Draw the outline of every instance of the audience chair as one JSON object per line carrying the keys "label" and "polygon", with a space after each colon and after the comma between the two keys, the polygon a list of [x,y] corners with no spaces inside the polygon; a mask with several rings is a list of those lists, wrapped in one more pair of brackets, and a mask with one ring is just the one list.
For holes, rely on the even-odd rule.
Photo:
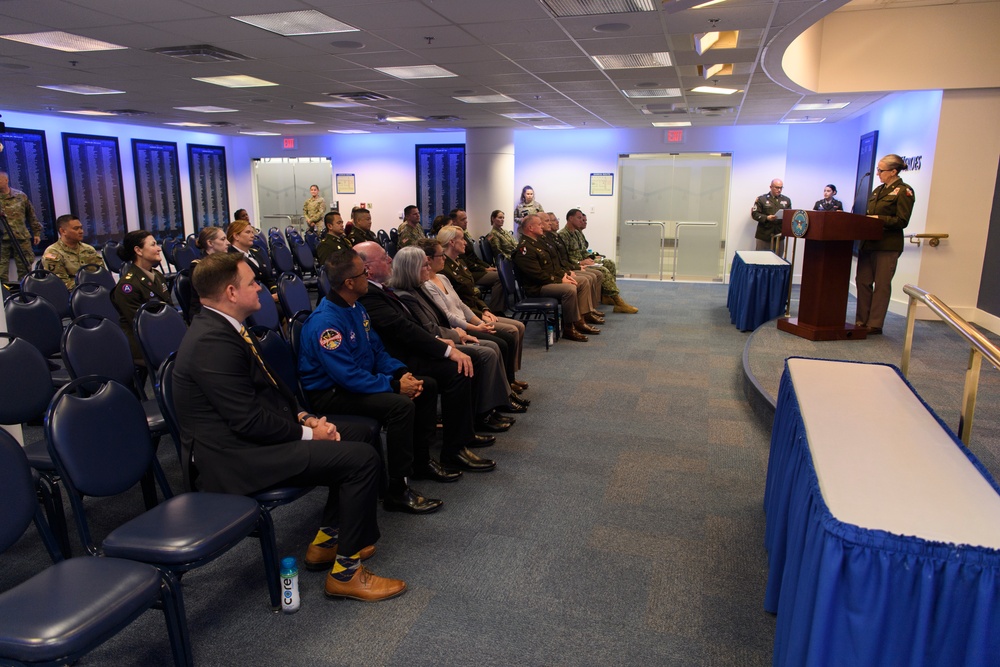
{"label": "audience chair", "polygon": [[181,314],[168,304],[158,301],[150,301],[140,307],[132,323],[134,335],[142,352],[148,372],[152,376],[170,353],[178,349],[187,330],[187,326]]}
{"label": "audience chair", "polygon": [[112,240],[105,243],[101,250],[104,263],[108,270],[115,274],[120,274],[124,262],[119,256],[117,252],[120,243]]}
{"label": "audience chair", "polygon": [[261,250],[260,258],[263,262],[265,268],[268,275],[273,275],[273,270],[270,256],[270,252],[265,238],[260,235],[254,237],[253,245]]}
{"label": "audience chair", "polygon": [[167,236],[161,243],[161,249],[163,257],[166,258],[169,264],[173,265],[173,253],[179,243],[176,238]]}
{"label": "audience chair", "polygon": [[398,247],[398,240],[399,234],[397,228],[390,228],[389,233],[388,231],[389,240],[397,244]]}
{"label": "audience chair", "polygon": [[71,317],[69,301],[69,291],[62,279],[51,272],[43,269],[29,271],[22,279],[20,285],[21,291],[40,296],[52,304],[61,319],[67,319]]}
{"label": "audience chair", "polygon": [[298,272],[303,281],[308,289],[317,289],[317,270],[315,257],[313,251],[305,243],[301,241],[291,246],[293,257],[298,268]]}
{"label": "audience chair", "polygon": [[318,267],[317,284],[318,298],[321,299],[328,295],[331,290],[331,286],[326,271],[323,267]]}
{"label": "audience chair", "polygon": [[278,275],[285,273],[295,273],[295,266],[293,256],[287,246],[282,243],[271,243],[271,261],[274,272]]}
{"label": "audience chair", "polygon": [[194,253],[196,257],[200,257],[202,253],[201,252],[197,245],[197,235],[192,233],[187,236],[185,240],[186,244],[190,250]]}
{"label": "audience chair", "polygon": [[[0,425],[20,425],[28,422],[41,421],[55,391],[49,375],[48,365],[42,354],[26,340],[1,332],[0,337],[9,341],[0,350],[0,377],[5,378],[0,384]],[[39,475],[37,489],[52,527],[56,534],[63,557],[71,556],[67,527],[56,468],[49,455],[46,442],[42,440],[25,443],[24,450],[30,465]]]}
{"label": "audience chair", "polygon": [[0,505],[5,509],[0,524],[0,551],[4,551],[18,540],[32,521],[53,558],[53,565],[0,595],[0,660],[3,664],[34,665],[72,664],[124,628],[150,608],[158,606],[163,610],[175,665],[184,666],[193,664],[184,611],[176,579],[147,564],[115,558],[75,558],[63,560],[53,548],[53,540],[32,493],[33,481],[28,463],[18,443],[8,433],[0,431]]}
{"label": "audience chair", "polygon": [[494,267],[496,259],[495,259],[493,251],[486,236],[481,236],[478,242],[479,250],[479,255],[483,260],[485,262]]}
{"label": "audience chair", "polygon": [[[56,394],[46,414],[45,427],[51,455],[64,482],[81,541],[90,555],[127,559],[153,565],[162,572],[179,578],[185,573],[214,560],[251,535],[259,536],[271,609],[280,609],[279,573],[273,532],[268,518],[255,501],[248,497],[221,493],[185,493],[173,495],[154,451],[142,408],[133,393],[120,383],[96,376],[87,376],[73,381]],[[150,473],[156,480],[165,499],[158,505],[111,530],[98,545],[92,533],[88,518],[95,506],[83,503],[83,497],[114,497],[128,491]]]}
{"label": "audience chair", "polygon": [[174,249],[172,255],[172,262],[177,272],[190,268],[192,262],[200,256],[200,252],[192,248],[186,244],[177,244]]}
{"label": "audience chair", "polygon": [[389,236],[385,230],[379,229],[376,234],[376,238],[378,243],[384,248],[385,248],[389,240]]}
{"label": "audience chair", "polygon": [[556,340],[561,334],[561,324],[560,303],[556,298],[542,297],[525,297],[515,277],[514,268],[511,262],[501,257],[497,257],[497,266],[500,282],[500,286],[504,291],[507,306],[515,316],[525,322],[536,319],[540,320],[543,324],[543,334],[547,351],[549,347],[549,341],[547,333],[547,326],[550,322],[554,329]]}
{"label": "audience chair", "polygon": [[319,234],[312,230],[308,230],[304,235],[304,240],[314,255],[321,239],[320,238]]}
{"label": "audience chair", "polygon": [[398,243],[392,239],[388,238],[384,247],[385,251],[390,257],[394,257],[398,250]]}
{"label": "audience chair", "polygon": [[62,386],[69,381],[68,372],[58,364],[50,360],[59,356],[62,331],[62,321],[54,307],[44,298],[23,291],[8,299],[4,306],[7,323],[7,330],[13,335],[24,339],[36,347],[47,360],[52,383],[56,386]]}
{"label": "audience chair", "polygon": [[88,264],[81,267],[78,271],[75,277],[77,285],[89,283],[96,283],[105,287],[110,293],[115,288],[117,283],[110,271],[103,266],[95,264]]}
{"label": "audience chair", "polygon": [[266,328],[277,332],[281,330],[282,326],[281,318],[277,305],[268,289],[262,286],[258,294],[258,298],[261,306],[261,308],[247,317],[247,324],[251,327]]}
{"label": "audience chair", "polygon": [[306,286],[300,277],[294,273],[283,273],[278,279],[278,294],[280,303],[287,319],[291,320],[300,310],[308,313],[312,311],[312,301]]}
{"label": "audience chair", "polygon": [[190,267],[181,271],[176,274],[173,287],[172,292],[176,301],[180,307],[185,321],[189,324],[192,316],[191,311],[191,307],[193,296],[193,287],[191,277],[192,270]]}
{"label": "audience chair", "polygon": [[72,291],[70,297],[71,312],[74,319],[84,315],[97,315],[117,322],[119,315],[113,304],[110,291],[101,284],[95,282],[79,283]]}

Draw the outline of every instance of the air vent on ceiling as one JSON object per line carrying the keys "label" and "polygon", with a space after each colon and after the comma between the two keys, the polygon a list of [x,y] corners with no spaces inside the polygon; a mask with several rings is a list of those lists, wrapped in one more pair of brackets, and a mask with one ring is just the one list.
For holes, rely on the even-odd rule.
{"label": "air vent on ceiling", "polygon": [[212,121],[205,124],[214,127],[235,127],[238,125],[232,122],[226,121]]}
{"label": "air vent on ceiling", "polygon": [[425,119],[429,121],[446,122],[454,122],[460,120],[460,117],[452,115],[434,115],[430,116]]}
{"label": "air vent on ceiling", "polygon": [[676,104],[650,104],[642,107],[642,112],[647,115],[668,115],[687,114],[688,110],[685,106]]}
{"label": "air vent on ceiling", "polygon": [[108,110],[108,113],[111,113],[117,116],[131,116],[133,117],[150,115],[150,112],[140,110],[132,109],[118,109],[116,110]]}
{"label": "air vent on ceiling", "polygon": [[189,62],[202,63],[235,62],[253,60],[250,57],[206,44],[182,46],[165,47],[148,50],[151,52],[174,57]]}
{"label": "air vent on ceiling", "polygon": [[703,115],[708,116],[722,116],[734,112],[734,107],[720,106],[705,106],[697,108],[697,111]]}
{"label": "air vent on ceiling", "polygon": [[543,0],[544,4],[551,10],[556,17],[563,17],[641,12],[655,11],[655,6],[653,0]]}
{"label": "air vent on ceiling", "polygon": [[348,101],[357,102],[386,101],[392,98],[382,94],[369,91],[351,91],[353,92],[335,93],[326,93],[327,96]]}
{"label": "air vent on ceiling", "polygon": [[603,69],[608,70],[669,67],[672,63],[670,54],[666,52],[657,52],[655,53],[647,53],[591,56],[593,60]]}

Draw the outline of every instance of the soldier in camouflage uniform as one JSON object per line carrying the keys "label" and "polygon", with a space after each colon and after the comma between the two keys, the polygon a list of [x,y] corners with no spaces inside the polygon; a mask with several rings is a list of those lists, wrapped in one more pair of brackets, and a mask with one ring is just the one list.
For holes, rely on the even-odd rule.
{"label": "soldier in camouflage uniform", "polygon": [[589,250],[589,244],[583,233],[587,226],[587,217],[578,209],[571,209],[567,214],[565,227],[558,234],[563,238],[572,260],[579,262],[584,269],[599,273],[601,278],[602,302],[607,305],[614,305],[614,312],[633,314],[639,310],[626,302],[621,296],[616,281],[617,266],[613,261]]}
{"label": "soldier in camouflage uniform", "polygon": [[398,226],[398,235],[397,248],[400,249],[412,245],[416,246],[422,240],[427,238],[421,225],[420,212],[418,207],[414,205],[409,205],[404,210],[404,221]]}
{"label": "soldier in camouflage uniform", "polygon": [[495,210],[491,215],[491,224],[492,228],[490,232],[486,237],[495,256],[499,256],[509,260],[516,249],[517,245],[517,241],[512,234],[503,228],[505,220],[505,214],[499,210]]}
{"label": "soldier in camouflage uniform", "polygon": [[19,279],[31,269],[30,263],[35,259],[32,245],[40,242],[42,227],[37,219],[30,201],[25,193],[10,187],[8,174],[0,171],[0,204],[14,236],[14,242],[19,244],[24,253],[27,266],[22,262],[17,252],[13,249],[11,239],[7,238],[5,231],[0,231],[0,272],[0,279],[8,279],[10,259],[14,256],[18,278]]}
{"label": "soldier in camouflage uniform", "polygon": [[348,249],[352,247],[350,240],[344,235],[344,222],[339,212],[333,211],[328,213],[324,217],[324,224],[326,229],[326,233],[318,245],[316,251],[315,256],[320,266],[324,265],[329,257],[335,252],[341,250]]}
{"label": "soldier in camouflage uniform", "polygon": [[67,214],[57,218],[56,223],[59,234],[59,238],[56,243],[49,246],[43,254],[42,263],[44,269],[50,271],[63,280],[69,290],[76,286],[76,274],[82,266],[90,264],[104,266],[101,254],[92,246],[83,242],[84,232],[83,225],[77,217]]}
{"label": "soldier in camouflage uniform", "polygon": [[372,221],[371,213],[368,209],[360,208],[352,210],[352,219],[353,227],[348,235],[348,238],[353,246],[366,241],[378,242],[375,234],[371,231]]}
{"label": "soldier in camouflage uniform", "polygon": [[311,230],[315,231],[318,224],[323,218],[327,207],[324,199],[319,196],[320,191],[318,185],[310,185],[310,191],[311,197],[304,202],[303,209],[303,213]]}

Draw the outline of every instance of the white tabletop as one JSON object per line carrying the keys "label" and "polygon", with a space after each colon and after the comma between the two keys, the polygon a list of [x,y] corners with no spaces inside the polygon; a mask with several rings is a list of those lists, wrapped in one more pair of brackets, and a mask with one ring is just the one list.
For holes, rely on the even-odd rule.
{"label": "white tabletop", "polygon": [[788,262],[780,257],[776,254],[770,251],[752,251],[740,250],[735,253],[747,264],[760,265],[788,265]]}
{"label": "white tabletop", "polygon": [[787,363],[798,400],[821,492],[832,514],[839,520],[862,527],[938,541],[1000,548],[1000,497],[892,368],[878,365],[791,358]]}

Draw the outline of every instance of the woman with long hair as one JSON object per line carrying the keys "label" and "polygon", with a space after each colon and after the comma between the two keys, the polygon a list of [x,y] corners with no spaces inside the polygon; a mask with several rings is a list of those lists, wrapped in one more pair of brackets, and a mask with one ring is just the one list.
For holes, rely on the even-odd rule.
{"label": "woman with long hair", "polygon": [[138,310],[146,303],[152,301],[162,301],[172,306],[173,302],[163,275],[157,268],[162,260],[162,253],[159,242],[148,230],[136,230],[127,233],[117,251],[124,263],[119,280],[112,294],[112,301],[120,317],[120,325],[129,340],[133,358],[136,364],[144,367],[145,363],[139,346],[133,335],[133,321]]}

